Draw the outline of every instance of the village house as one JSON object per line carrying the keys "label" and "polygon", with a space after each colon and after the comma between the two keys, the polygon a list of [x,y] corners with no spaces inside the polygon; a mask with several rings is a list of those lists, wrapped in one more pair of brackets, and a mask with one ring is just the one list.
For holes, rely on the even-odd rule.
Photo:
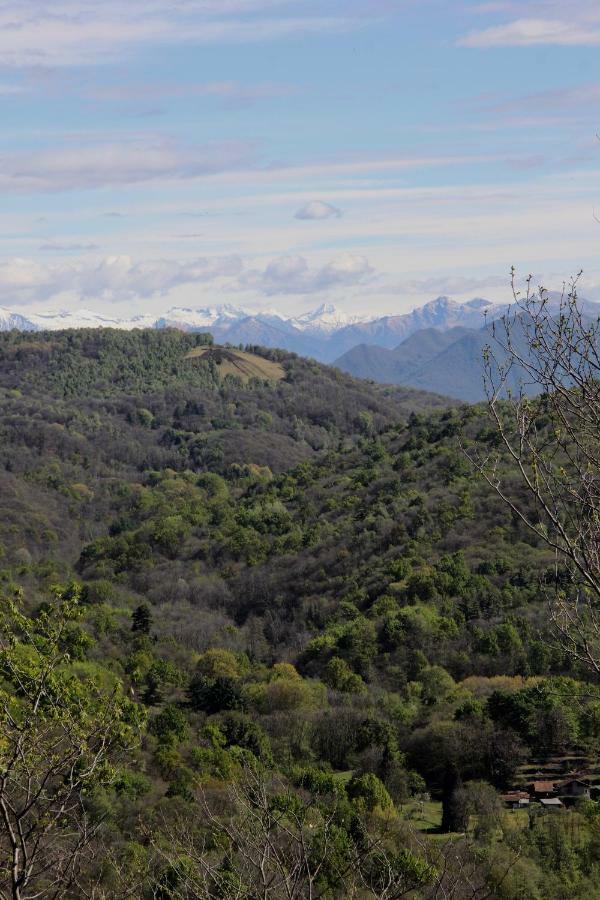
{"label": "village house", "polygon": [[530,805],[530,800],[529,795],[525,792],[516,790],[514,791],[510,791],[501,795],[501,799],[507,808],[513,809],[526,808]]}
{"label": "village house", "polygon": [[563,801],[572,803],[579,799],[590,799],[590,784],[586,781],[576,778],[571,778],[557,785],[557,793]]}
{"label": "village house", "polygon": [[556,782],[544,780],[534,781],[530,786],[530,794],[537,800],[548,799],[556,796]]}

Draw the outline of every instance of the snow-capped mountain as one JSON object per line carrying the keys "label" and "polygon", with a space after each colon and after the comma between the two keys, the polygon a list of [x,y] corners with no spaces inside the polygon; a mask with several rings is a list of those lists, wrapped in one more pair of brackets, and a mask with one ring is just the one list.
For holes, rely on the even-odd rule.
{"label": "snow-capped mountain", "polygon": [[0,330],[55,330],[73,328],[116,328],[121,329],[174,327],[186,331],[210,330],[218,343],[252,344],[285,349],[329,363],[358,345],[367,344],[393,349],[410,335],[424,328],[448,329],[458,326],[469,328],[482,327],[486,311],[489,318],[496,318],[505,309],[478,297],[464,304],[446,297],[439,297],[424,306],[402,315],[381,317],[349,315],[328,303],[298,316],[289,317],[276,310],[253,311],[226,304],[207,307],[172,307],[159,316],[144,314],[125,319],[100,314],[88,309],[45,311],[25,316],[6,308],[0,308]]}
{"label": "snow-capped mountain", "polygon": [[0,331],[18,330],[25,331],[33,331],[37,330],[35,325],[27,318],[4,307],[0,307]]}
{"label": "snow-capped mountain", "polygon": [[154,328],[155,317],[141,315],[128,319],[110,318],[99,314],[93,311],[84,309],[79,309],[74,311],[68,310],[52,311],[28,315],[28,320],[35,330],[55,330],[85,328],[114,328],[125,330],[136,328]]}
{"label": "snow-capped mountain", "polygon": [[314,310],[306,313],[298,317],[288,320],[297,330],[306,332],[325,333],[329,334],[347,326],[360,322],[368,321],[370,317],[358,316],[350,316],[330,304],[324,304]]}
{"label": "snow-capped mountain", "polygon": [[178,327],[184,330],[193,330],[201,328],[207,328],[216,324],[225,326],[248,316],[248,312],[227,304],[217,306],[200,308],[173,307],[162,316],[154,320],[154,327],[160,328],[169,327]]}
{"label": "snow-capped mountain", "polygon": [[461,325],[467,327],[475,327],[483,325],[485,316],[500,313],[506,308],[496,306],[489,301],[482,298],[476,298],[464,303],[460,303],[445,296],[441,296],[423,306],[414,310],[409,315],[412,322],[420,328],[430,327],[445,328]]}
{"label": "snow-capped mountain", "polygon": [[392,315],[364,320],[342,327],[331,334],[327,344],[326,354],[322,357],[324,361],[332,361],[341,356],[359,344],[375,345],[392,350],[408,337],[419,330],[432,327],[444,330],[458,326],[477,328],[483,326],[486,316],[491,319],[496,318],[504,312],[507,307],[479,298],[463,303],[442,296],[408,313],[396,316]]}

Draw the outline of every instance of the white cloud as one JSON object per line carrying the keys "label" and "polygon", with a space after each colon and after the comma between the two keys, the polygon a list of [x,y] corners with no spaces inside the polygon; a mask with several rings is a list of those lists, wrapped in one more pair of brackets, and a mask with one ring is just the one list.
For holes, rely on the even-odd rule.
{"label": "white cloud", "polygon": [[[326,179],[329,186],[331,178],[364,174],[370,176],[380,174],[416,170],[422,170],[505,161],[506,154],[483,153],[451,156],[421,156],[388,158],[372,157],[347,160],[343,158],[296,165],[290,164],[273,165],[253,170],[250,177],[254,184],[261,182],[298,181],[302,179]],[[247,180],[248,172],[227,172],[222,175],[217,174],[213,180]]]}
{"label": "white cloud", "polygon": [[216,285],[220,291],[251,291],[264,296],[306,294],[363,284],[375,273],[365,257],[353,254],[343,254],[320,266],[311,267],[305,258],[300,256],[283,256],[273,260],[263,270],[246,268],[239,256],[202,257],[188,261],[169,259],[151,259],[135,261],[129,256],[113,256],[100,259],[82,259],[72,262],[41,263],[25,258],[14,258],[0,264],[0,294],[5,305],[38,304],[57,297],[79,302],[93,300],[114,303],[131,303],[168,294],[177,288],[205,284]]}
{"label": "white cloud", "polygon": [[78,300],[92,299],[116,302],[140,299],[166,294],[180,285],[212,282],[222,278],[232,278],[238,276],[242,269],[242,262],[236,257],[200,258],[187,262],[162,259],[134,262],[129,256],[113,256],[99,261],[44,265],[28,259],[13,259],[0,264],[0,293],[4,302],[15,305],[43,301],[63,294],[73,296]]}
{"label": "white cloud", "polygon": [[5,193],[47,192],[143,182],[159,178],[188,178],[248,167],[253,161],[253,150],[248,144],[232,142],[204,145],[195,147],[178,145],[163,138],[147,138],[118,143],[108,142],[89,145],[81,144],[0,157],[0,189]]}
{"label": "white cloud", "polygon": [[295,215],[295,218],[301,220],[322,220],[332,218],[339,218],[342,214],[340,209],[328,203],[321,201],[311,201],[298,210]]}
{"label": "white cloud", "polygon": [[[76,134],[67,136],[68,142],[62,145],[0,156],[0,191],[6,194],[45,193],[164,180],[168,181],[209,177],[213,180],[268,182],[335,177],[458,166],[471,163],[492,162],[505,159],[504,155],[498,157],[490,154],[460,156],[380,158],[315,162],[304,165],[258,165],[256,148],[252,144],[232,141],[202,145],[183,145],[160,135],[135,134],[124,137],[118,142],[114,139]],[[298,218],[327,218],[322,214],[337,215],[342,211],[321,201],[315,201],[299,211]]]}
{"label": "white cloud", "polygon": [[310,294],[338,287],[351,286],[363,283],[373,275],[374,271],[365,257],[357,254],[344,253],[321,267],[311,268],[303,256],[283,256],[273,261],[262,271],[254,270],[248,271],[240,280],[240,286],[253,289],[268,296],[288,294]]}
{"label": "white cloud", "polygon": [[459,45],[472,48],[515,47],[528,47],[538,45],[582,46],[594,46],[600,44],[600,28],[590,26],[582,21],[572,20],[536,18],[520,18],[509,23],[471,32],[459,40]]}
{"label": "white cloud", "polygon": [[[303,14],[302,3],[279,0],[224,0],[217,2],[202,0],[109,0],[99,4],[94,0],[57,0],[50,5],[44,0],[4,0],[0,6],[0,66],[55,66],[86,65],[114,59],[133,49],[150,45],[180,44],[242,43],[275,40],[293,35],[342,30],[360,25],[360,17],[351,19],[342,12],[332,15]],[[290,15],[287,11],[290,6],[300,6],[298,14]]]}
{"label": "white cloud", "polygon": [[[489,10],[495,6],[497,11],[509,11],[519,16],[548,15],[556,15],[565,10],[565,0],[503,0],[503,2],[491,3],[487,4]],[[575,17],[591,19],[598,18],[599,14],[597,0],[569,0],[569,12]],[[485,9],[486,4],[481,4],[481,10]]]}

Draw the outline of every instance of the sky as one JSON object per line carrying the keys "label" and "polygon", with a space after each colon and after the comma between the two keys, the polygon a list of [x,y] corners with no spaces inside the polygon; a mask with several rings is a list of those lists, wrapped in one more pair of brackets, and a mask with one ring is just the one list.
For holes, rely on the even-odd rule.
{"label": "sky", "polygon": [[597,0],[498,0],[318,0],[0,0],[0,304],[21,313],[84,307],[112,317],[160,313],[171,307],[226,304],[293,315],[329,302],[352,314],[400,314],[435,297],[509,299],[511,266],[554,290],[581,268],[580,294],[600,301],[600,5]]}

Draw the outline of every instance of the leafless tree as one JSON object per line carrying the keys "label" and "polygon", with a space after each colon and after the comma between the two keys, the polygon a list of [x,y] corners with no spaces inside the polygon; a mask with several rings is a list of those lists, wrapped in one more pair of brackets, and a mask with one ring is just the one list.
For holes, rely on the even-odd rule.
{"label": "leafless tree", "polygon": [[116,689],[108,694],[96,685],[84,682],[74,674],[65,644],[78,612],[76,598],[58,597],[58,603],[33,620],[22,614],[14,602],[4,602],[0,623],[0,900],[51,900],[69,897],[87,850],[94,841],[100,824],[87,814],[86,792],[113,779],[112,756],[132,735],[125,721],[127,703]]}
{"label": "leafless tree", "polygon": [[202,790],[198,798],[203,827],[196,828],[189,822],[163,820],[151,838],[155,850],[173,874],[172,896],[188,900],[211,900],[216,897],[231,900],[315,900],[324,897],[354,898],[361,897],[377,900],[399,900],[432,878],[434,869],[407,849],[396,853],[382,832],[375,835],[363,829],[358,841],[348,842],[348,836],[339,826],[339,807],[335,798],[324,799],[294,790],[256,765],[246,765],[241,780],[216,796]]}
{"label": "leafless tree", "polygon": [[432,883],[423,893],[428,900],[494,900],[500,890],[519,860],[520,853],[502,844],[497,845],[494,852],[482,852],[482,847],[467,836],[457,838],[452,838],[441,844],[431,844],[425,847],[428,857],[435,868],[436,874]]}
{"label": "leafless tree", "polygon": [[[486,455],[467,451],[479,471],[521,522],[555,552],[557,577],[550,605],[551,627],[563,651],[599,675],[600,665],[600,319],[587,316],[576,294],[579,275],[564,287],[558,302],[543,288],[534,289],[531,275],[524,293],[518,292],[513,268],[512,287],[514,302],[503,317],[491,326],[492,340],[484,355],[485,379],[489,410],[499,438],[500,447]],[[558,577],[566,570],[567,578]]]}

